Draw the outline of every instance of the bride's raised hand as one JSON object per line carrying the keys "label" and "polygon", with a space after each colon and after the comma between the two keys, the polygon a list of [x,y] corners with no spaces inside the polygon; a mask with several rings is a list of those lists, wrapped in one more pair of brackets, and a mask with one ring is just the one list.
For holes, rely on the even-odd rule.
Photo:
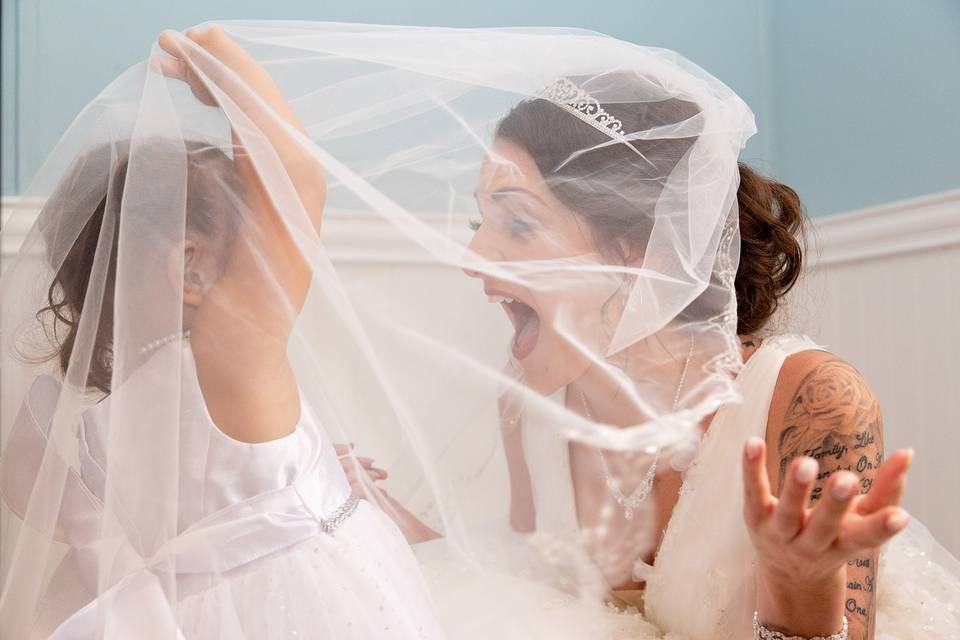
{"label": "bride's raised hand", "polygon": [[[861,584],[848,578],[848,564],[866,555],[868,559],[859,562],[876,562],[875,550],[904,529],[909,517],[899,505],[912,455],[911,451],[897,450],[877,468],[869,492],[859,494],[860,478],[849,470],[822,473],[815,459],[804,456],[794,459],[785,473],[779,498],[772,494],[765,461],[766,446],[763,440],[754,437],[745,446],[743,458],[744,516],[758,559],[758,608],[768,618],[794,620],[806,618],[809,627],[780,623],[792,633],[803,635],[828,635],[835,632],[843,615],[853,619],[856,614],[864,614],[856,599],[843,594],[849,588],[873,592],[874,584]],[[826,477],[815,502],[810,503],[816,482]],[[869,637],[865,628],[864,635],[852,633],[850,637]]]}

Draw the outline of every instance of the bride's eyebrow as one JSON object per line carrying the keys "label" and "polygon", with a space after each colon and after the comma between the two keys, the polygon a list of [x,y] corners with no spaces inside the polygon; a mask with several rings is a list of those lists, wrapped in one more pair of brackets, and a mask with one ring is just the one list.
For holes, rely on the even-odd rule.
{"label": "bride's eyebrow", "polygon": [[503,196],[518,195],[531,197],[541,205],[546,206],[546,204],[540,196],[530,190],[520,187],[506,187],[490,192],[486,192],[476,191],[473,193],[475,200],[485,196],[495,198]]}

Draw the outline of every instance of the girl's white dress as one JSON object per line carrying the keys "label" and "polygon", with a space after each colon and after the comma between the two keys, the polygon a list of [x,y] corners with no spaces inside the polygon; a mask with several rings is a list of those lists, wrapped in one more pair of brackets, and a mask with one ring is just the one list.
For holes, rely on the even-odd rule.
{"label": "girl's white dress", "polygon": [[[443,552],[441,540],[418,546],[417,552],[449,629],[464,624],[471,634],[458,637],[549,638],[553,640],[670,638],[694,640],[739,640],[752,637],[751,621],[756,602],[753,579],[754,552],[742,516],[741,451],[748,437],[765,435],[768,410],[781,366],[790,354],[819,347],[807,337],[786,335],[767,339],[746,364],[736,380],[744,401],[722,407],[716,414],[683,481],[678,502],[671,516],[653,567],[640,562],[635,570],[646,582],[643,618],[636,614],[613,614],[610,609],[569,596],[559,583],[552,589],[538,580],[525,580],[521,574],[495,579],[487,572],[487,584],[467,595],[449,550]],[[943,640],[960,638],[960,565],[936,544],[920,523],[914,523],[883,550],[877,599],[876,640]],[[568,442],[560,436],[555,423],[539,425],[533,412],[524,417],[523,446],[532,484],[538,532],[525,543],[543,545],[543,531],[557,540],[572,540],[578,536],[572,483],[557,480],[571,477]],[[482,618],[475,612],[500,606],[523,616],[528,634],[520,624],[496,626],[491,618]],[[573,572],[586,558],[567,547],[562,554]],[[499,602],[487,602],[482,593],[497,593]],[[470,610],[457,608],[457,601],[472,600]],[[552,400],[563,404],[565,389],[559,390]],[[512,536],[502,531],[504,542]]]}
{"label": "girl's white dress", "polygon": [[[325,640],[438,639],[443,637],[420,568],[399,530],[380,510],[353,496],[328,436],[306,401],[294,433],[276,440],[252,445],[234,440],[217,430],[203,402],[187,342],[163,347],[150,358],[182,358],[179,534],[146,559],[131,551],[124,577],[97,596],[94,545],[96,541],[97,507],[104,491],[104,428],[112,400],[109,396],[84,413],[77,430],[80,466],[65,492],[60,524],[69,550],[52,578],[31,637],[75,640],[95,637],[99,606],[109,622],[103,636],[114,639],[169,637],[203,640],[295,638]],[[3,496],[15,512],[24,506],[30,492],[30,452],[42,452],[60,383],[47,375],[34,381],[5,451]],[[176,566],[176,606],[168,606],[153,568]]]}

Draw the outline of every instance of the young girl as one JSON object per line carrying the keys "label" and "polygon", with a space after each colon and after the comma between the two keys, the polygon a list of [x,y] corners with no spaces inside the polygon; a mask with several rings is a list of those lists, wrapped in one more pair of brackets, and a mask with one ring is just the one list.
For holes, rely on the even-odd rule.
{"label": "young girl", "polygon": [[[50,266],[45,304],[36,315],[42,336],[53,345],[56,371],[35,378],[5,446],[0,482],[6,502],[24,521],[0,600],[5,638],[72,638],[441,638],[420,572],[400,533],[386,517],[351,492],[325,430],[300,392],[287,353],[292,328],[310,287],[314,269],[306,253],[315,249],[326,192],[324,171],[311,155],[303,129],[268,74],[221,29],[162,35],[154,69],[186,83],[204,105],[220,107],[230,123],[231,155],[209,143],[180,139],[174,120],[141,117],[128,138],[85,146],[44,206],[34,234]],[[49,582],[31,560],[54,552],[57,542],[67,547]],[[27,259],[10,278],[11,287],[32,276]],[[166,82],[151,70],[142,89],[148,95]],[[270,190],[263,176],[281,172],[287,180]],[[109,126],[123,129],[103,99]]]}

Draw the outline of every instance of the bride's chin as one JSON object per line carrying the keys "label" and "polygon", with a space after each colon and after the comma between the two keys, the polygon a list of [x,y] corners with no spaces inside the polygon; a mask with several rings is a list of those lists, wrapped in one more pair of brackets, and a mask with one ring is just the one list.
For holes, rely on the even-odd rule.
{"label": "bride's chin", "polygon": [[564,349],[552,348],[548,336],[541,335],[537,344],[526,357],[521,359],[513,358],[514,365],[523,372],[524,384],[533,391],[545,396],[549,396],[579,379],[589,368],[589,361],[580,362],[581,358],[577,358],[576,354],[566,353]]}

